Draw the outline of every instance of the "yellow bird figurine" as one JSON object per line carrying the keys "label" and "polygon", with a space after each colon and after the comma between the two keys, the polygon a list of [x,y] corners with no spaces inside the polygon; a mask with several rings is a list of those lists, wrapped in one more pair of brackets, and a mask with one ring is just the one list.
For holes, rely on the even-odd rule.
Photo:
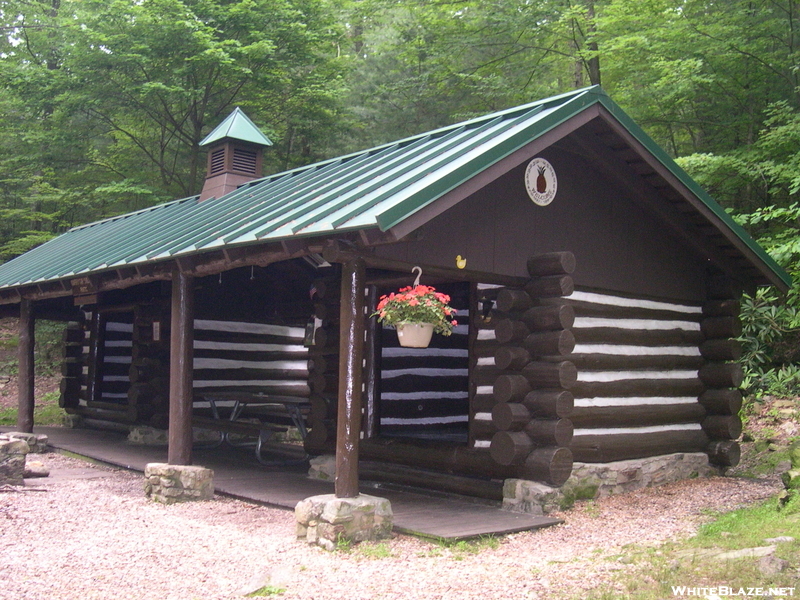
{"label": "yellow bird figurine", "polygon": [[457,268],[462,269],[466,267],[467,263],[467,259],[462,257],[461,255],[457,255],[456,260],[456,264]]}

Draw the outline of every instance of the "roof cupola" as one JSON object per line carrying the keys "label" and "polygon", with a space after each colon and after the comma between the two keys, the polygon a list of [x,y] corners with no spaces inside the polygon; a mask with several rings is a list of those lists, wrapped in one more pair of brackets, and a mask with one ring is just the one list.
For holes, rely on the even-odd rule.
{"label": "roof cupola", "polygon": [[262,176],[262,156],[264,148],[272,145],[271,140],[259,130],[240,108],[236,107],[232,113],[199,143],[201,147],[208,146],[207,170],[205,182],[200,195],[200,201],[214,197],[219,198],[233,191],[245,183]]}

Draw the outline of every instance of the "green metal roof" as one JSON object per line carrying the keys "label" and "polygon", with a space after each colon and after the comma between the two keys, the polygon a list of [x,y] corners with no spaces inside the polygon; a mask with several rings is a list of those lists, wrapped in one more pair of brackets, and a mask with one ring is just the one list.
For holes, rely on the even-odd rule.
{"label": "green metal roof", "polygon": [[228,138],[247,142],[262,146],[273,146],[272,141],[265,135],[260,130],[247,116],[239,107],[236,107],[232,113],[200,142],[200,147]]}
{"label": "green metal roof", "polygon": [[388,230],[474,176],[592,105],[601,104],[704,204],[753,252],[749,259],[763,273],[768,272],[767,280],[788,286],[791,281],[787,274],[706,194],[654,142],[621,111],[599,87],[595,86],[489,115],[371,149],[252,181],[219,199],[200,202],[195,196],[76,228],[0,266],[0,289],[66,278],[231,247],[299,237],[328,236],[342,232],[375,228]]}

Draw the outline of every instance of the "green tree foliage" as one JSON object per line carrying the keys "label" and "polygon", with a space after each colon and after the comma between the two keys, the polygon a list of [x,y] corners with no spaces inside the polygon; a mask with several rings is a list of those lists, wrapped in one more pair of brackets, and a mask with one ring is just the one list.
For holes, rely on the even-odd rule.
{"label": "green tree foliage", "polygon": [[0,243],[19,237],[16,243],[4,246],[7,255],[66,227],[197,192],[203,180],[205,159],[197,143],[238,104],[278,143],[266,159],[266,169],[279,170],[324,157],[337,126],[343,62],[334,55],[339,31],[325,0],[113,0],[35,0],[0,2],[3,36],[0,40],[0,126],[4,134],[0,143]]}
{"label": "green tree foliage", "polygon": [[348,24],[348,45],[344,50],[353,60],[348,106],[354,116],[353,145],[361,147],[404,137],[474,116],[516,105],[593,83],[600,83],[600,63],[595,38],[593,1],[528,0],[357,0],[345,5],[343,18]]}

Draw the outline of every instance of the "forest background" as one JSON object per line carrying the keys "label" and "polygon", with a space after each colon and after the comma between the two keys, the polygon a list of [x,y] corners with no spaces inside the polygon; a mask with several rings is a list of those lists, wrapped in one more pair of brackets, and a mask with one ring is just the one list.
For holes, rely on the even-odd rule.
{"label": "forest background", "polygon": [[[276,143],[265,158],[265,172],[277,172],[426,131],[458,121],[597,83],[755,236],[798,281],[800,271],[800,2],[781,0],[0,0],[0,260],[7,260],[74,226],[199,192],[206,158],[197,143],[237,105]],[[767,289],[744,301],[747,389],[752,392],[796,392],[799,382],[800,285],[783,300]]]}

